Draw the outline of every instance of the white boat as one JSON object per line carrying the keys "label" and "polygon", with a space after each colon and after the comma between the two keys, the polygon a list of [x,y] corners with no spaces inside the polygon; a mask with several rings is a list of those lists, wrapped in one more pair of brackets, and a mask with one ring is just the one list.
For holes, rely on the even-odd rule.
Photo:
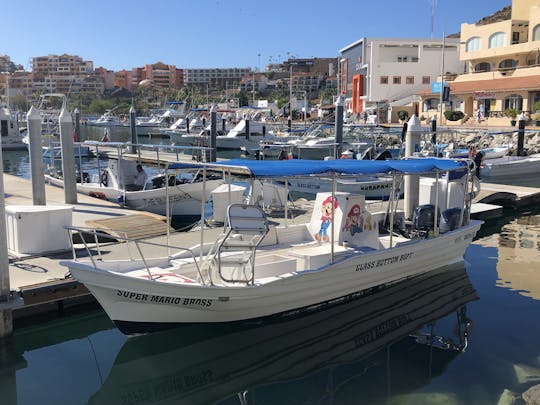
{"label": "white boat", "polygon": [[[411,175],[453,173],[446,192],[431,193],[445,201],[456,201],[456,195],[461,195],[460,205],[442,212],[443,222],[436,213],[441,205],[437,201],[417,208],[412,222],[397,235],[398,214],[396,200],[390,198],[387,211],[371,212],[367,210],[364,196],[344,193],[318,193],[310,222],[291,226],[269,226],[264,213],[258,206],[239,204],[230,204],[223,233],[211,242],[205,242],[203,227],[198,245],[193,246],[192,235],[179,236],[177,248],[180,252],[153,258],[147,255],[131,260],[124,260],[89,257],[62,262],[76,279],[85,285],[101,304],[111,319],[120,326],[141,331],[181,324],[242,321],[299,310],[376,286],[389,283],[462,261],[463,254],[483,222],[469,219],[472,181],[469,161],[427,158],[396,161],[361,161],[357,160],[303,161],[299,160],[271,161],[232,160],[227,162],[200,164],[204,171],[215,170],[221,173],[234,173],[252,178],[285,178],[293,176],[348,175],[376,174],[396,176],[394,183],[404,174]],[[74,232],[85,233],[89,230],[73,228]],[[92,251],[87,245],[85,252]]]}
{"label": "white boat", "polygon": [[62,93],[47,93],[40,95],[39,100],[38,107],[41,117],[42,134],[48,136],[59,135],[59,124],[58,119],[62,108],[67,108],[67,96]]}
{"label": "white boat", "polygon": [[[510,150],[510,146],[500,146],[496,147],[489,147],[477,149],[474,153],[483,152],[483,159],[494,159],[503,157],[508,155]],[[467,148],[460,148],[446,151],[445,156],[448,158],[467,158],[470,154],[470,150]]]}
{"label": "white boat", "polygon": [[88,120],[85,125],[92,126],[106,127],[123,126],[129,126],[128,121],[117,116],[113,114],[114,108],[106,111],[102,116],[95,120]]}
{"label": "white boat", "polygon": [[138,135],[147,135],[151,133],[158,133],[158,130],[163,129],[167,129],[171,124],[176,122],[185,116],[184,111],[184,103],[175,103],[180,107],[174,108],[170,107],[166,109],[163,113],[149,117],[138,117],[136,120],[136,126]]}
{"label": "white boat", "polygon": [[[186,327],[149,335],[131,337],[125,341],[101,387],[89,400],[88,404],[121,403],[128,399],[145,398],[146,403],[209,404],[237,403],[231,398],[271,398],[270,403],[296,404],[325,403],[324,398],[343,398],[343,392],[348,392],[348,397],[361,398],[363,403],[385,403],[390,399],[386,390],[365,390],[366,385],[387,386],[389,376],[398,374],[395,364],[414,364],[407,373],[399,373],[401,386],[417,387],[432,380],[466,349],[471,339],[470,330],[472,322],[468,317],[467,304],[479,298],[463,267],[427,273],[376,291],[319,308],[313,312],[275,319],[270,322],[244,326],[235,324],[228,328],[218,325]],[[395,395],[404,394],[400,389]]]}
{"label": "white boat", "polygon": [[[162,215],[170,215],[197,218],[201,216],[201,206],[207,199],[207,194],[223,183],[222,179],[215,177],[202,183],[200,170],[191,170],[191,174],[184,173],[181,177],[173,173],[162,173],[149,177],[146,183],[142,189],[137,189],[133,183],[137,173],[137,161],[125,159],[120,154],[114,159],[110,159],[107,167],[91,175],[83,174],[82,181],[76,184],[77,192],[95,197],[121,203],[132,209],[142,210]],[[52,185],[63,187],[63,179],[58,174],[45,174],[46,181]],[[88,145],[102,145],[122,147],[127,144],[91,142],[87,142]]]}
{"label": "white boat", "polygon": [[217,149],[226,150],[239,150],[242,148],[249,150],[259,149],[261,141],[272,141],[285,142],[297,138],[297,135],[283,134],[279,136],[275,134],[271,131],[266,122],[256,121],[250,121],[249,126],[250,137],[247,140],[246,136],[246,120],[242,119],[225,135],[217,136],[216,142],[217,144]]}
{"label": "white boat", "polygon": [[0,108],[0,133],[2,150],[23,150],[27,148],[23,141],[26,131],[21,132],[19,128],[17,116],[13,114],[7,105]]}
{"label": "white boat", "polygon": [[[61,155],[62,153],[60,143],[57,136],[50,135],[48,136],[42,136],[42,153],[43,157],[49,159],[53,158],[56,159],[61,159]],[[74,142],[74,158],[86,158],[94,156],[89,146],[79,142]],[[29,136],[27,131],[25,131],[22,141],[25,148],[29,148]]]}
{"label": "white boat", "polygon": [[480,167],[480,179],[503,179],[505,180],[518,179],[524,177],[537,176],[540,171],[540,153],[528,156],[507,156],[485,160]]}
{"label": "white boat", "polygon": [[491,159],[500,158],[508,155],[510,150],[510,146],[499,146],[497,147],[492,147],[482,148],[478,150],[484,153],[484,159]]}

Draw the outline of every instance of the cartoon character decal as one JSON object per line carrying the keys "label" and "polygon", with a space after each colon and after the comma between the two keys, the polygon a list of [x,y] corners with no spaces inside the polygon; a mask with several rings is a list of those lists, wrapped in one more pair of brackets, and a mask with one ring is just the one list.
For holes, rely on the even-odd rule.
{"label": "cartoon character decal", "polygon": [[315,239],[318,241],[325,241],[325,242],[329,241],[328,230],[331,224],[332,218],[332,203],[335,211],[338,207],[338,201],[334,198],[333,200],[331,196],[329,196],[322,202],[321,220],[321,224],[319,232],[314,235]]}
{"label": "cartoon character decal", "polygon": [[356,204],[351,207],[351,208],[347,216],[345,224],[344,230],[350,232],[351,236],[353,236],[357,233],[363,232],[364,226],[364,219],[360,205]]}

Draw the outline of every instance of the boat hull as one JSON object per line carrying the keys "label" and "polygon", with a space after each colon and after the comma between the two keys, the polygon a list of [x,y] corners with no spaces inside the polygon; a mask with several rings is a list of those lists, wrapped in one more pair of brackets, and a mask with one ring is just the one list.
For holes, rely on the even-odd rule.
{"label": "boat hull", "polygon": [[[166,215],[167,211],[167,201],[165,188],[136,191],[125,191],[110,187],[106,187],[97,183],[77,183],[77,190],[79,193],[114,202],[122,202],[131,209],[146,211],[161,215]],[[203,197],[202,187],[200,182],[188,183],[169,188],[169,208],[171,215],[178,216],[200,217],[201,209],[201,201]],[[221,180],[211,180],[206,182],[206,200],[210,194],[209,193],[224,182]],[[50,176],[46,176],[46,180],[51,184],[59,187],[63,187],[63,180]]]}
{"label": "boat hull", "polygon": [[[267,283],[244,286],[209,286],[197,284],[181,284],[150,281],[96,268],[89,263],[72,261],[62,263],[68,266],[71,274],[91,291],[112,320],[120,325],[129,325],[131,330],[143,332],[185,323],[203,323],[230,322],[254,319],[298,310],[352,294],[376,286],[394,282],[462,261],[465,250],[481,226],[482,221],[473,221],[468,225],[435,238],[416,240],[391,249],[374,250],[367,253],[353,252],[334,263],[319,268],[289,273]],[[134,268],[145,268],[139,263],[133,262]]]}
{"label": "boat hull", "polygon": [[525,157],[515,156],[508,156],[500,158],[492,159],[485,161],[483,166],[480,170],[480,177],[483,178],[506,178],[505,179],[518,178],[529,176],[537,176],[540,171],[540,154]]}

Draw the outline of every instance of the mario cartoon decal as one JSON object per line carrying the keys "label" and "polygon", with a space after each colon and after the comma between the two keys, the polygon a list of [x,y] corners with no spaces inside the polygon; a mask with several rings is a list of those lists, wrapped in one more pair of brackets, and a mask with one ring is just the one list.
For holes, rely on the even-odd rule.
{"label": "mario cartoon decal", "polygon": [[338,203],[336,199],[329,196],[322,203],[321,220],[321,224],[319,232],[314,235],[315,239],[318,241],[325,241],[325,242],[329,241],[328,230],[331,224],[332,218],[332,203],[335,211],[338,207]]}
{"label": "mario cartoon decal", "polygon": [[351,236],[353,236],[357,233],[363,232],[364,224],[364,219],[360,205],[356,204],[351,207],[351,208],[347,216],[345,226],[345,231],[349,231]]}

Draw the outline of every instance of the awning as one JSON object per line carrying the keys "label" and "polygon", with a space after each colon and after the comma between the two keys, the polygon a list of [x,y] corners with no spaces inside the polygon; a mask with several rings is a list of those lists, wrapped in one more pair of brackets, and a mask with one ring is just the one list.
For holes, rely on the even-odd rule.
{"label": "awning", "polygon": [[374,160],[353,160],[349,159],[325,160],[258,160],[236,159],[213,163],[172,163],[168,167],[172,169],[179,169],[189,167],[201,167],[205,166],[210,169],[230,171],[231,173],[255,177],[262,177],[266,178],[279,177],[305,176],[325,174],[360,175],[389,174],[393,173],[410,174],[419,174],[440,171],[445,172],[450,171],[467,170],[467,161],[435,158],[413,158],[411,159],[378,161]]}

